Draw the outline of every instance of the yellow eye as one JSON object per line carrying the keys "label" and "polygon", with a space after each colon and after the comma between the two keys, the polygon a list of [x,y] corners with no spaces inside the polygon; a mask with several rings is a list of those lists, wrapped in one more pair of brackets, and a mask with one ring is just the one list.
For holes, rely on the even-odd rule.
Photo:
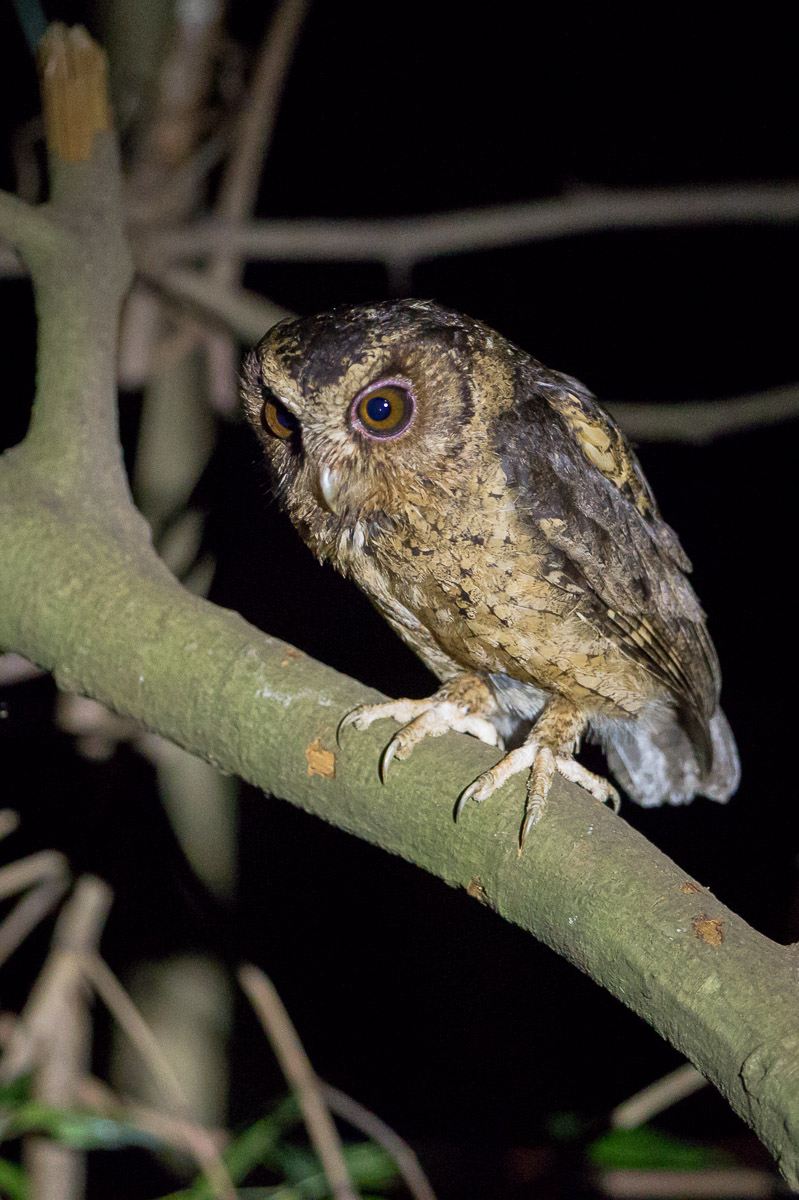
{"label": "yellow eye", "polygon": [[263,428],[272,435],[282,440],[288,439],[299,427],[296,417],[292,414],[278,400],[270,398],[265,401],[261,413],[261,420]]}
{"label": "yellow eye", "polygon": [[398,381],[388,380],[371,386],[353,401],[351,421],[359,430],[371,438],[386,439],[397,437],[407,429],[415,413],[415,400],[410,386]]}

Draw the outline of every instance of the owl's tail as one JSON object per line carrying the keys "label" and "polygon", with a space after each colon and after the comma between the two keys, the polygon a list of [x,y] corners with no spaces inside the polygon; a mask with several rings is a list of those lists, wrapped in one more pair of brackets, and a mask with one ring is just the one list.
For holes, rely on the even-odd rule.
{"label": "owl's tail", "polygon": [[736,790],[740,780],[740,764],[733,734],[721,709],[717,708],[709,724],[713,760],[708,771],[701,768],[689,736],[675,718],[674,711],[664,710],[647,722],[618,722],[604,732],[606,754],[610,769],[623,788],[634,800],[645,806],[688,803],[698,794],[725,803]]}

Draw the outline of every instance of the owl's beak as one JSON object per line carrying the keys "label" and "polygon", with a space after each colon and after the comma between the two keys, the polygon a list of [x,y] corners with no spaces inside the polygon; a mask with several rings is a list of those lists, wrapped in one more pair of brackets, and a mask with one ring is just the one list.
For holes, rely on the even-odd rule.
{"label": "owl's beak", "polygon": [[319,488],[325,505],[332,514],[338,515],[338,504],[343,483],[343,473],[337,468],[324,467],[319,476]]}

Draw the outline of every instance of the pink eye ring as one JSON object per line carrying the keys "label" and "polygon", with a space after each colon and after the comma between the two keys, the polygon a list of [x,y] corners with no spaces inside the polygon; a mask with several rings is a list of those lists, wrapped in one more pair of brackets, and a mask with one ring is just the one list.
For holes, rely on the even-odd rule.
{"label": "pink eye ring", "polygon": [[386,379],[370,385],[356,396],[350,409],[350,420],[353,427],[368,437],[380,440],[388,440],[401,436],[410,426],[416,411],[416,401],[412,388],[406,381],[397,379]]}

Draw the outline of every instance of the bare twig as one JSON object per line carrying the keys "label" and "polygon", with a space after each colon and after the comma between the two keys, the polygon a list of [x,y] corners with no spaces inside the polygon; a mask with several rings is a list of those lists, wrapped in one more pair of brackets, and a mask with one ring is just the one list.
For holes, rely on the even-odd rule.
{"label": "bare twig", "polygon": [[669,404],[614,403],[606,405],[629,437],[638,442],[670,441],[698,445],[707,444],[721,436],[769,426],[796,417],[799,413],[799,385],[793,384],[743,396],[706,401]]}
{"label": "bare twig", "polygon": [[41,851],[22,859],[4,866],[0,872],[0,900],[50,879],[62,879],[68,874],[65,859],[58,851]]}
{"label": "bare twig", "polygon": [[32,990],[9,1043],[0,1061],[0,1080],[7,1081],[29,1071],[58,1029],[58,1014],[61,1010],[64,996],[74,994],[81,974],[76,955],[94,951],[111,905],[112,894],[106,884],[91,876],[84,876],[79,881],[58,919],[49,956]]}
{"label": "bare twig", "polygon": [[53,910],[68,888],[70,875],[66,859],[57,851],[43,851],[0,868],[0,898],[4,898],[30,888],[30,892],[16,905],[0,925],[0,966],[5,961],[44,917]]}
{"label": "bare twig", "polygon": [[425,1175],[414,1151],[396,1132],[369,1109],[340,1090],[319,1080],[321,1092],[330,1110],[382,1146],[393,1159],[410,1193],[418,1200],[436,1200],[433,1190]]}
{"label": "bare twig", "polygon": [[188,1106],[184,1092],[169,1062],[157,1040],[124,988],[105,962],[98,955],[86,955],[81,962],[81,967],[110,1012],[134,1044],[168,1097],[183,1112],[187,1112]]}
{"label": "bare twig", "polygon": [[0,840],[8,836],[16,830],[19,824],[19,816],[14,810],[8,809],[2,809],[0,812]]}
{"label": "bare twig", "polygon": [[[223,177],[216,212],[221,221],[235,222],[242,219],[252,210],[263,164],[268,154],[281,99],[301,28],[309,6],[309,0],[282,0],[263,41],[229,162]],[[236,260],[221,246],[222,252],[215,261],[214,272],[225,282],[233,282]]]}
{"label": "bare twig", "polygon": [[709,1169],[696,1171],[636,1170],[614,1170],[601,1172],[595,1181],[605,1195],[633,1200],[768,1200],[776,1196],[789,1194],[789,1189],[781,1185],[769,1172],[739,1168],[727,1169]]}
{"label": "bare twig", "polygon": [[[149,259],[161,262],[190,258],[222,251],[254,261],[327,261],[413,263],[449,254],[461,254],[571,236],[629,230],[740,224],[787,224],[799,219],[799,185],[794,183],[621,191],[585,190],[567,196],[524,203],[378,220],[303,219],[224,222],[212,218],[169,229],[140,228],[134,231],[135,248]],[[0,261],[3,270],[17,274],[16,260],[8,256]]]}
{"label": "bare twig", "polygon": [[251,260],[284,261],[418,262],[450,254],[463,254],[564,237],[635,229],[707,226],[722,224],[786,224],[799,219],[799,183],[766,185],[751,185],[618,191],[586,190],[556,198],[433,214],[372,220],[307,219],[254,221],[240,224],[224,224],[212,219],[181,228],[140,233],[141,249],[161,262],[206,254],[223,248]]}
{"label": "bare twig", "polygon": [[186,1119],[140,1104],[118,1095],[103,1082],[87,1075],[79,1084],[76,1090],[77,1099],[98,1112],[116,1119],[125,1121],[130,1125],[178,1151],[192,1156],[209,1179],[229,1137],[224,1131],[208,1130]]}
{"label": "bare twig", "polygon": [[[203,202],[208,173],[227,150],[230,133],[218,130],[209,138],[209,104],[222,41],[225,5],[223,0],[211,0],[201,4],[172,5],[171,40],[166,52],[150,65],[157,80],[152,101],[141,106],[143,116],[130,158],[125,197],[128,221],[158,225],[189,220]],[[164,317],[161,304],[146,289],[137,289],[126,305],[121,330],[120,353],[120,376],[136,386],[153,378],[151,359],[163,333]],[[130,19],[112,7],[108,16],[120,22],[120,37],[130,47]],[[153,396],[145,395],[143,421],[146,426]],[[190,350],[199,335],[195,328]]]}
{"label": "bare twig", "polygon": [[[88,1001],[80,982],[76,981],[75,986],[62,994],[46,1046],[34,1073],[32,1093],[35,1099],[49,1106],[66,1107],[74,1104],[77,1083],[87,1070],[90,1058],[91,1026]],[[31,1200],[82,1200],[85,1194],[85,1152],[46,1137],[32,1135],[24,1139],[24,1153],[30,1179]]]}
{"label": "bare twig", "polygon": [[[107,964],[96,953],[82,956],[81,966],[105,1005],[139,1051],[153,1074],[182,1115],[184,1128],[193,1124],[184,1091],[159,1043],[129,996]],[[215,1194],[227,1200],[235,1200],[235,1188],[223,1161],[213,1143],[204,1140],[196,1145],[198,1163],[206,1175]]]}
{"label": "bare twig", "polygon": [[239,968],[238,977],[241,985],[257,1014],[285,1076],[293,1090],[303,1115],[310,1139],[318,1154],[333,1195],[339,1200],[358,1200],[345,1162],[340,1139],[324,1100],[320,1083],[300,1042],[289,1016],[270,980],[255,966],[248,964]]}
{"label": "bare twig", "polygon": [[148,266],[143,276],[169,298],[189,305],[234,331],[247,342],[258,341],[271,326],[291,313],[254,293],[244,289],[220,289],[202,272],[185,268],[173,267],[162,270]]}
{"label": "bare twig", "polygon": [[133,220],[156,222],[167,219],[182,220],[195,209],[207,174],[220,147],[211,145],[211,155],[203,152],[202,139],[208,132],[208,101],[223,28],[224,0],[210,0],[203,4],[175,5],[170,44],[160,63],[154,97],[135,147],[127,182],[127,210]]}
{"label": "bare twig", "polygon": [[[243,106],[237,136],[233,139],[231,155],[224,173],[215,212],[222,221],[233,222],[244,220],[253,210],[263,164],[267,156],[285,84],[302,24],[308,8],[308,0],[282,0],[264,38],[246,102]],[[238,358],[235,344],[230,337],[212,333],[207,340],[212,400],[217,411],[232,412],[237,404],[237,374]],[[221,247],[212,258],[208,270],[209,278],[219,287],[229,288],[240,285],[243,265],[241,255]]]}
{"label": "bare twig", "polygon": [[637,1128],[678,1102],[706,1086],[708,1082],[691,1063],[686,1063],[649,1085],[613,1109],[610,1115],[610,1124],[612,1128],[631,1129]]}
{"label": "bare twig", "polygon": [[43,672],[28,660],[14,653],[0,654],[0,686],[7,686],[41,676]]}
{"label": "bare twig", "polygon": [[[690,444],[705,444],[728,434],[767,426],[799,415],[799,385],[789,385],[729,399],[669,404],[610,403],[606,406],[630,438],[637,442],[673,441]],[[292,314],[252,292],[214,287],[203,272],[189,268],[171,267],[162,268],[148,267],[145,272],[147,278],[169,297],[197,308],[209,317],[229,326],[245,341],[256,342],[277,321]]]}
{"label": "bare twig", "polygon": [[47,254],[56,251],[62,235],[52,221],[47,218],[43,209],[31,205],[16,196],[0,191],[0,237],[8,240],[15,248],[24,244],[30,254],[38,253]]}
{"label": "bare twig", "polygon": [[[0,1064],[0,1077],[8,1080],[34,1066],[34,1095],[49,1105],[68,1105],[74,1102],[75,1083],[87,1070],[90,1038],[89,1016],[75,955],[96,947],[111,904],[111,891],[100,880],[87,876],[79,880],[57,923],[50,953],[21,1017],[14,1029]],[[83,1194],[84,1156],[70,1148],[50,1144],[37,1137],[26,1141],[25,1149],[31,1181],[31,1196],[51,1200],[77,1200]]]}

